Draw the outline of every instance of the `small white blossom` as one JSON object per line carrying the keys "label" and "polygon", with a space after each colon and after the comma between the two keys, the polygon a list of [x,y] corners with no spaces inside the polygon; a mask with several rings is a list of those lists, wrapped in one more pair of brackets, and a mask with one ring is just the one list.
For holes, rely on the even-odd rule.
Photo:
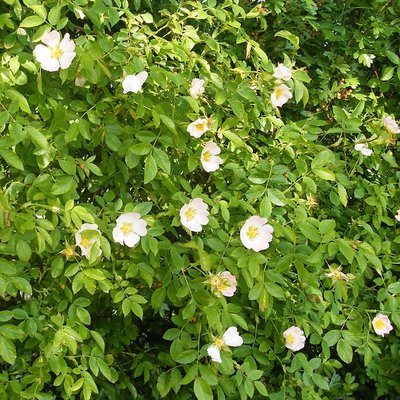
{"label": "small white blossom", "polygon": [[120,216],[116,219],[117,226],[114,228],[112,233],[114,241],[129,247],[133,247],[140,241],[140,237],[146,236],[147,232],[147,225],[145,220],[141,219],[140,213],[132,212],[131,213],[127,213]]}
{"label": "small white blossom", "polygon": [[85,14],[84,13],[81,9],[77,8],[74,8],[74,10],[76,14],[79,19],[83,19],[85,18]]}
{"label": "small white blossom", "polygon": [[338,267],[330,272],[325,274],[326,277],[330,278],[334,281],[344,280],[349,283],[349,279],[346,274],[344,274]]}
{"label": "small white blossom", "polygon": [[253,216],[248,218],[243,226],[240,231],[240,238],[243,244],[246,248],[251,249],[258,252],[265,249],[269,248],[269,244],[272,239],[273,227],[267,223],[268,219],[257,216]]}
{"label": "small white blossom", "polygon": [[237,283],[236,277],[228,271],[226,271],[214,275],[213,274],[209,280],[209,284],[210,284],[213,291],[217,296],[221,296],[221,294],[226,297],[232,297],[236,291]]}
{"label": "small white blossom", "polygon": [[304,332],[299,328],[295,326],[293,326],[284,331],[283,333],[283,337],[284,337],[286,341],[285,346],[289,349],[293,351],[297,351],[303,348],[304,348],[306,339],[304,335]]}
{"label": "small white blossom", "polygon": [[360,152],[365,156],[370,156],[372,155],[372,151],[373,150],[369,149],[368,143],[356,143],[354,147],[356,151]]}
{"label": "small white blossom", "polygon": [[51,72],[57,71],[60,69],[67,69],[71,64],[76,55],[74,42],[70,40],[70,36],[67,32],[61,41],[60,32],[54,30],[41,36],[41,41],[46,45],[40,44],[35,47],[33,54],[36,59],[44,70]]}
{"label": "small white blossom", "polygon": [[382,338],[385,334],[389,334],[393,327],[390,322],[389,318],[385,315],[381,314],[378,314],[372,321],[373,328],[376,334],[382,336]]}
{"label": "small white blossom", "polygon": [[383,120],[383,125],[386,127],[389,132],[396,134],[396,133],[400,133],[400,129],[398,125],[394,119],[390,116],[386,116],[388,117],[383,117],[382,122]]}
{"label": "small white blossom", "polygon": [[236,327],[229,327],[223,335],[222,338],[217,338],[214,342],[214,344],[208,347],[207,352],[214,362],[222,363],[220,351],[229,346],[234,347],[238,347],[243,344],[243,340],[239,334]]}
{"label": "small white blossom", "polygon": [[205,81],[202,79],[200,79],[194,78],[191,83],[191,86],[189,92],[190,96],[194,98],[194,99],[198,99],[200,95],[204,93],[205,90],[204,85]]}
{"label": "small white blossom", "polygon": [[203,167],[206,172],[212,172],[218,170],[223,161],[218,155],[221,151],[217,144],[212,141],[208,141],[205,145],[203,150],[201,154],[201,162]]}
{"label": "small white blossom", "polygon": [[286,81],[291,79],[292,75],[292,70],[284,65],[280,63],[279,65],[278,63],[278,67],[274,68],[274,72],[273,76],[278,79],[281,79]]}
{"label": "small white blossom", "polygon": [[[81,250],[82,255],[89,259],[90,259],[91,252],[92,248],[96,243],[100,243],[100,232],[97,224],[92,224],[84,223],[81,227],[75,234],[75,238],[76,244]],[[102,255],[102,251],[100,248],[98,256]]]}
{"label": "small white blossom", "polygon": [[358,59],[361,63],[369,68],[372,64],[374,59],[376,58],[375,55],[371,54],[361,54]]}
{"label": "small white blossom", "polygon": [[399,208],[396,212],[395,219],[400,222],[400,210]]}
{"label": "small white blossom", "polygon": [[180,213],[180,219],[183,226],[194,232],[201,232],[202,226],[208,224],[208,216],[209,214],[208,209],[208,205],[200,198],[195,198],[181,208]]}
{"label": "small white blossom", "polygon": [[293,97],[289,87],[288,88],[285,84],[281,84],[275,88],[273,93],[271,95],[271,101],[274,107],[280,107],[284,105],[287,101]]}
{"label": "small white blossom", "polygon": [[200,118],[193,122],[188,125],[187,130],[191,136],[197,138],[201,137],[204,133],[208,131],[208,119]]}
{"label": "small white blossom", "polygon": [[125,94],[129,92],[137,93],[141,90],[143,85],[147,79],[149,74],[145,71],[140,72],[140,73],[132,75],[128,75],[124,78],[122,82],[123,92]]}

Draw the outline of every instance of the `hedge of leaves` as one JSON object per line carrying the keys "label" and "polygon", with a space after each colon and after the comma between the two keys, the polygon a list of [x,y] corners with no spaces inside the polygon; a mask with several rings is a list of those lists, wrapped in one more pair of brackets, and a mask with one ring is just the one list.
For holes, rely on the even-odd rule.
{"label": "hedge of leaves", "polygon": [[3,0],[0,5],[0,366],[0,399],[200,399],[397,399],[400,395],[399,297],[400,235],[400,209],[398,137],[400,69],[398,33],[399,9],[396,1],[273,0],[269,1],[107,0]]}

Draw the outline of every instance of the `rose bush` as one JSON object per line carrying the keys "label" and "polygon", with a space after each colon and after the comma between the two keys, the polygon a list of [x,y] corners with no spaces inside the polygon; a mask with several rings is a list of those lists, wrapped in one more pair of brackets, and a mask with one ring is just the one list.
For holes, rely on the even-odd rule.
{"label": "rose bush", "polygon": [[1,70],[0,123],[0,399],[237,399],[255,398],[286,399],[393,398],[399,398],[399,300],[400,208],[398,139],[400,112],[397,100],[400,72],[396,7],[390,2],[283,1],[95,0],[4,0],[0,5]]}

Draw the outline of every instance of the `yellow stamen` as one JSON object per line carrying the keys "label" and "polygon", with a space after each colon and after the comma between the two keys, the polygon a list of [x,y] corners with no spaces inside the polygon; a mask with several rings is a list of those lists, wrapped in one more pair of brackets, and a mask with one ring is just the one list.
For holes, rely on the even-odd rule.
{"label": "yellow stamen", "polygon": [[384,321],[381,319],[377,319],[376,321],[375,319],[374,325],[375,323],[375,328],[378,330],[382,330],[385,326],[386,325]]}
{"label": "yellow stamen", "polygon": [[275,90],[275,95],[277,99],[282,96],[284,91],[283,90],[281,87],[277,87]]}
{"label": "yellow stamen", "polygon": [[74,247],[72,246],[68,246],[68,248],[67,246],[63,252],[64,256],[68,259],[74,257],[76,254],[75,250],[74,252]]}
{"label": "yellow stamen", "polygon": [[203,153],[203,160],[207,162],[210,160],[211,156],[210,152],[207,151]]}
{"label": "yellow stamen", "polygon": [[218,348],[222,348],[225,344],[222,338],[217,338],[214,343]]}
{"label": "yellow stamen", "polygon": [[196,210],[190,207],[189,207],[187,211],[185,212],[185,216],[187,221],[191,221],[195,216],[196,214]]}
{"label": "yellow stamen", "polygon": [[205,123],[199,123],[195,125],[196,130],[203,131],[205,126]]}
{"label": "yellow stamen", "polygon": [[250,226],[248,229],[246,234],[250,240],[254,240],[259,234],[259,229],[258,227]]}
{"label": "yellow stamen", "polygon": [[80,245],[84,248],[86,249],[91,247],[92,244],[90,239],[84,236],[82,236]]}
{"label": "yellow stamen", "polygon": [[286,340],[287,344],[292,345],[295,343],[295,338],[293,334],[289,333],[286,338]]}
{"label": "yellow stamen", "polygon": [[56,47],[51,49],[51,57],[57,59],[58,61],[61,57],[63,53],[59,47],[58,46]]}
{"label": "yellow stamen", "polygon": [[128,223],[123,223],[122,227],[121,228],[122,231],[125,235],[131,232],[132,232],[132,224]]}

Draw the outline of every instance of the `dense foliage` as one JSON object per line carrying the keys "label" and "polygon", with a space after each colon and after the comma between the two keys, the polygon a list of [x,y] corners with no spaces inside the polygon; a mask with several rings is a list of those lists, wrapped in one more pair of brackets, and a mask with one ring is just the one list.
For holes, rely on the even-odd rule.
{"label": "dense foliage", "polygon": [[396,1],[378,0],[157,1],[143,0],[3,0],[0,4],[0,399],[241,399],[252,398],[321,400],[373,398],[396,399],[400,397],[400,346],[396,336],[399,328],[400,211],[398,133],[400,76],[399,7]]}

